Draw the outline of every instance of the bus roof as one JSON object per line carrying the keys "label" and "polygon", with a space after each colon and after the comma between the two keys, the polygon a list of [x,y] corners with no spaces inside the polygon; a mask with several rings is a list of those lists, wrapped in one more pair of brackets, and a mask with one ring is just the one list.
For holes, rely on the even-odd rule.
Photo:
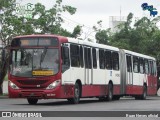
{"label": "bus roof", "polygon": [[[91,46],[96,48],[109,49],[107,50],[119,51],[119,48],[107,45],[100,44],[91,42],[85,40],[81,40],[73,38],[67,37],[62,36],[53,34],[34,34],[30,35],[27,35],[17,36],[13,38],[20,38],[35,37],[57,37],[60,41],[64,43],[64,42],[68,42],[78,44],[89,46]],[[148,59],[157,60],[153,57],[142,54],[127,50],[123,49],[121,50],[124,50],[125,53],[140,57],[142,57]]]}
{"label": "bus roof", "polygon": [[138,53],[131,51],[123,49],[121,50],[124,50],[125,53],[129,54],[140,57],[148,59],[157,60],[155,58],[150,56]]}
{"label": "bus roof", "polygon": [[20,38],[33,37],[53,37],[62,38],[66,38],[66,37],[52,34],[32,34],[30,35],[24,35],[13,37],[16,38]]}
{"label": "bus roof", "polygon": [[68,42],[79,44],[86,45],[87,46],[91,46],[97,48],[95,47],[100,48],[116,51],[118,51],[120,50],[116,47],[111,46],[107,45],[100,44],[87,41],[83,40],[79,40],[74,38],[69,38],[68,36]]}

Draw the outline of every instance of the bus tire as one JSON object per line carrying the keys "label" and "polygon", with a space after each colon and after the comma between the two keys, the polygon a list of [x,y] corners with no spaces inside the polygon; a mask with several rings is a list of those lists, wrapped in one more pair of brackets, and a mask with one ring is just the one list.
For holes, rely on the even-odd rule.
{"label": "bus tire", "polygon": [[143,93],[140,98],[143,100],[145,100],[147,95],[147,88],[145,84],[143,88]]}
{"label": "bus tire", "polygon": [[38,100],[39,99],[33,98],[27,98],[27,100],[30,105],[34,105],[37,104]]}
{"label": "bus tire", "polygon": [[78,104],[80,100],[80,93],[81,93],[79,84],[77,83],[76,82],[74,89],[74,97],[72,98],[67,99],[70,103],[74,104]]}
{"label": "bus tire", "polygon": [[120,96],[118,95],[114,95],[113,98],[113,100],[119,100],[120,98]]}
{"label": "bus tire", "polygon": [[108,92],[107,101],[111,101],[113,98],[113,87],[111,83],[109,83],[108,88]]}
{"label": "bus tire", "polygon": [[143,87],[143,91],[142,95],[139,95],[135,96],[135,99],[138,100],[145,100],[147,95],[147,88],[145,84]]}

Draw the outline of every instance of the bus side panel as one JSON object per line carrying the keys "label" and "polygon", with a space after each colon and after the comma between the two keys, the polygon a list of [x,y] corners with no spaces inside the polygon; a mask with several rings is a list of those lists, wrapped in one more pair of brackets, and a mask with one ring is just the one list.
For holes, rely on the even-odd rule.
{"label": "bus side panel", "polygon": [[[112,79],[111,79],[113,83],[113,95],[120,95],[120,71],[118,70],[113,70],[112,77]],[[107,93],[108,93],[108,92],[107,91]]]}
{"label": "bus side panel", "polygon": [[147,93],[149,95],[156,95],[157,93],[157,86],[156,88],[157,84],[157,77],[150,75],[148,75],[148,80]]}
{"label": "bus side panel", "polygon": [[126,88],[126,94],[129,95],[141,95],[143,92],[143,86],[131,85],[127,85]]}
{"label": "bus side panel", "polygon": [[[83,85],[82,88],[82,97],[94,97],[105,96],[106,95],[107,87],[106,85]],[[89,92],[86,92],[87,91]]]}

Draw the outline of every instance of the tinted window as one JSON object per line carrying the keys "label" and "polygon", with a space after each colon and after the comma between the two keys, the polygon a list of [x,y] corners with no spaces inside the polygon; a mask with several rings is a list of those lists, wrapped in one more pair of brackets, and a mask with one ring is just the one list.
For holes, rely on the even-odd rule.
{"label": "tinted window", "polygon": [[85,68],[87,68],[91,69],[91,52],[90,48],[85,47],[84,50],[84,56],[85,64]]}
{"label": "tinted window", "polygon": [[149,61],[149,70],[151,75],[154,75],[154,68],[153,61]]}
{"label": "tinted window", "polygon": [[105,64],[107,69],[112,69],[112,58],[111,51],[105,51]]}
{"label": "tinted window", "polygon": [[94,47],[92,50],[93,62],[93,68],[97,68],[97,62],[96,49]]}
{"label": "tinted window", "polygon": [[65,70],[69,69],[70,65],[69,52],[69,48],[64,46],[62,46],[62,72],[67,71]]}
{"label": "tinted window", "polygon": [[83,48],[84,47],[80,46],[80,63],[81,67],[84,67],[83,56]]}
{"label": "tinted window", "polygon": [[112,60],[113,66],[113,70],[119,70],[119,54],[116,52],[112,52]]}
{"label": "tinted window", "polygon": [[143,75],[144,71],[144,62],[143,58],[139,58],[139,63],[140,73],[142,73]]}
{"label": "tinted window", "polygon": [[104,50],[100,49],[99,52],[99,61],[100,69],[105,69],[105,63],[104,54]]}
{"label": "tinted window", "polygon": [[79,51],[79,47],[80,46],[71,44],[70,47],[71,63],[71,66],[75,67],[79,67],[80,65],[80,60]]}
{"label": "tinted window", "polygon": [[148,74],[149,74],[149,67],[148,60],[145,59],[144,61],[145,69],[145,73]]}
{"label": "tinted window", "polygon": [[140,72],[139,71],[139,61],[138,57],[133,57],[133,71],[136,73]]}
{"label": "tinted window", "polygon": [[132,67],[131,56],[126,55],[128,56],[126,56],[127,60],[127,70],[128,72],[132,72]]}

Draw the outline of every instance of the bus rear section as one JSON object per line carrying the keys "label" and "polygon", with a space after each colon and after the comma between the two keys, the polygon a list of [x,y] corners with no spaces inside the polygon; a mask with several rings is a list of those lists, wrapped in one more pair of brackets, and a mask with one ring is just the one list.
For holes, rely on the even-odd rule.
{"label": "bus rear section", "polygon": [[157,93],[157,79],[156,62],[155,58],[145,55],[141,54],[126,50],[120,50],[121,56],[123,56],[123,59],[121,59],[121,94],[128,95],[135,97],[137,99],[146,99],[146,96],[149,95],[156,95]]}

